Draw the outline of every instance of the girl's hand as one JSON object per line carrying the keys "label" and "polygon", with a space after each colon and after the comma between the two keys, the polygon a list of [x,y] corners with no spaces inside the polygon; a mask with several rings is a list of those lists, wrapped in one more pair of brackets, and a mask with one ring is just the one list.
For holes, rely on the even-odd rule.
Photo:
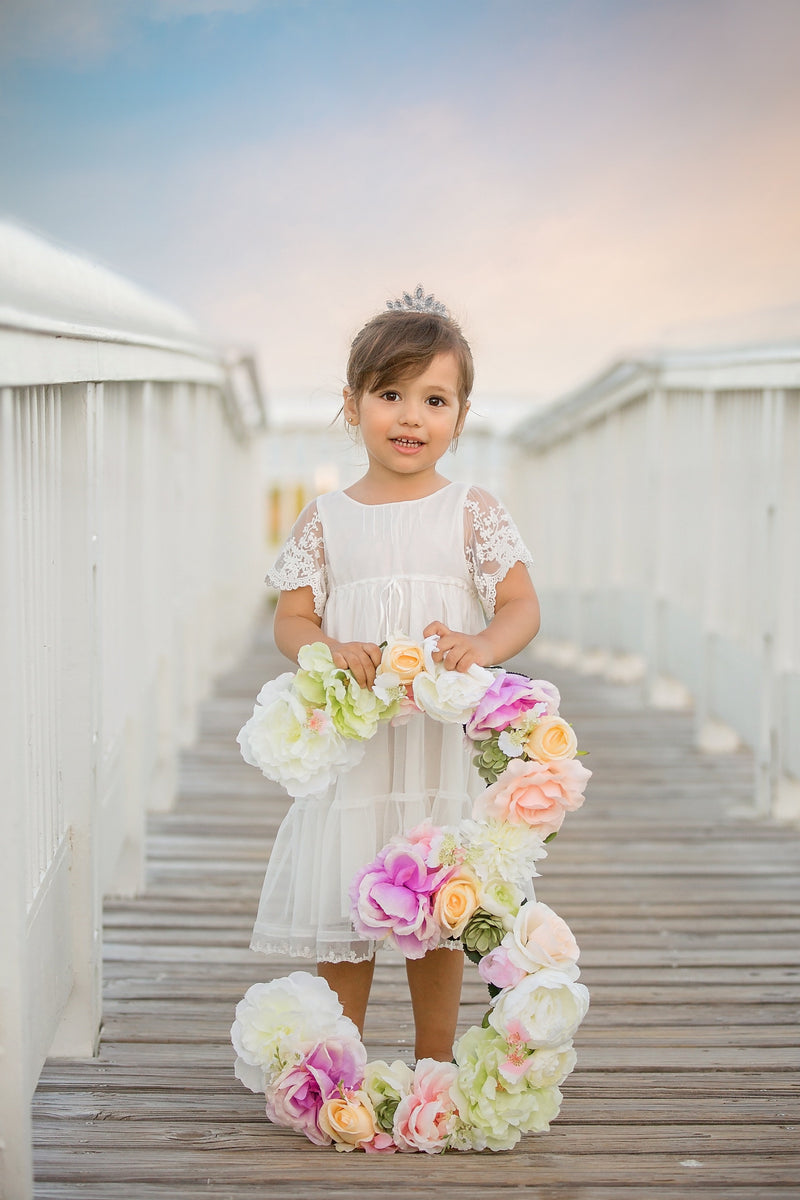
{"label": "girl's hand", "polygon": [[329,644],[334,664],[341,669],[348,669],[353,675],[357,683],[362,687],[371,688],[375,678],[376,670],[381,661],[382,651],[378,645],[371,643],[353,642],[343,643],[330,641]]}
{"label": "girl's hand", "polygon": [[435,662],[441,662],[447,670],[468,671],[471,665],[487,666],[491,665],[490,652],[480,635],[471,635],[451,630],[440,622],[433,622],[424,629],[423,634],[426,638],[435,634],[439,636],[438,648],[432,655]]}

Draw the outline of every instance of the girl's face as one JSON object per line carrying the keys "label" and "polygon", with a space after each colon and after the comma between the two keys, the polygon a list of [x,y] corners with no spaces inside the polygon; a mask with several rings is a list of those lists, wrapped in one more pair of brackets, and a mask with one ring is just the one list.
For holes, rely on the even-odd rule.
{"label": "girl's face", "polygon": [[463,426],[467,405],[461,413],[458,395],[458,362],[452,353],[436,355],[420,376],[401,378],[379,392],[366,392],[357,401],[347,387],[344,392],[344,414],[349,423],[358,426],[369,458],[370,473],[387,481],[435,474],[435,467]]}

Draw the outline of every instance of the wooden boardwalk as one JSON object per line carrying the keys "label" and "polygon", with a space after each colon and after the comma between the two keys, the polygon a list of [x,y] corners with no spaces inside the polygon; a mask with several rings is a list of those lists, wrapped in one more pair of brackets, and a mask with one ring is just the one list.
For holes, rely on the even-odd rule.
{"label": "wooden boardwalk", "polygon": [[[235,1003],[250,983],[286,974],[297,962],[267,963],[246,949],[268,848],[288,801],[240,759],[233,739],[262,681],[284,669],[264,629],[245,665],[225,678],[203,711],[200,743],[184,755],[179,799],[173,812],[150,819],[147,893],[138,899],[106,903],[105,1017],[99,1058],[92,1061],[50,1061],[44,1071],[34,1100],[37,1200],[178,1200],[329,1196],[479,1199],[495,1197],[680,1200],[701,1189],[703,1197],[795,1199],[800,1195],[800,1057],[797,1020],[800,1003],[800,834],[738,814],[750,800],[752,763],[746,754],[710,759],[692,749],[690,716],[641,709],[634,690],[552,670],[595,774],[583,810],[571,816],[543,865],[536,893],[570,923],[582,947],[583,980],[592,992],[592,1007],[577,1037],[578,1067],[566,1083],[563,1113],[546,1136],[527,1137],[513,1153],[439,1156],[336,1154],[266,1122],[259,1100],[234,1080],[228,1035]],[[412,1057],[410,1018],[401,960],[387,953],[380,958],[366,1036],[370,1057]],[[461,1015],[464,1026],[480,1021],[487,993],[469,965]]]}

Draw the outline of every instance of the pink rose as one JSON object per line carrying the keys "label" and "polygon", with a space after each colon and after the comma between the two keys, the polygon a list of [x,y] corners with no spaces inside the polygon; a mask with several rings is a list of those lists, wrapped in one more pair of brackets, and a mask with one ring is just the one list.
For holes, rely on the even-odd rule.
{"label": "pink rose", "polygon": [[514,986],[523,979],[528,972],[515,965],[509,957],[505,948],[502,944],[481,959],[478,965],[478,971],[481,977],[486,983],[501,989]]}
{"label": "pink rose", "polygon": [[592,773],[575,760],[542,763],[513,758],[495,783],[485,790],[475,803],[473,818],[492,818],[517,824],[527,824],[545,838],[560,829],[566,812],[576,809],[583,803],[583,791]]}
{"label": "pink rose", "polygon": [[534,682],[525,676],[503,671],[496,674],[494,680],[482,697],[465,727],[466,735],[475,740],[483,740],[496,731],[504,729],[518,721],[520,717],[532,711],[537,717],[549,713],[549,706],[539,687],[534,687]]}
{"label": "pink rose", "polygon": [[400,1149],[433,1153],[442,1152],[453,1130],[457,1115],[455,1104],[450,1095],[450,1089],[456,1079],[458,1071],[456,1065],[431,1059],[422,1059],[417,1062],[411,1093],[401,1100],[395,1112],[393,1131],[395,1141]]}

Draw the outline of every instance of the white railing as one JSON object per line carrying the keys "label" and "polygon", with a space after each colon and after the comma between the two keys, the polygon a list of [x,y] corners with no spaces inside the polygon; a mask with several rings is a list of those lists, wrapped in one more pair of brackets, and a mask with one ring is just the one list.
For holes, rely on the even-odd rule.
{"label": "white railing", "polygon": [[169,806],[175,789],[177,749],[192,736],[195,710],[213,675],[236,659],[255,613],[263,570],[262,489],[257,439],[264,412],[252,363],[242,357],[231,361],[198,339],[184,318],[123,282],[18,231],[0,226],[0,400],[0,525],[1,529],[0,734],[4,794],[0,806],[0,869],[6,905],[0,921],[0,1194],[25,1200],[31,1193],[29,1100],[47,1054],[86,1056],[94,1051],[101,1018],[101,910],[103,894],[135,892],[142,882],[145,810]]}
{"label": "white railing", "polygon": [[542,652],[620,678],[643,678],[648,700],[658,704],[694,702],[698,743],[708,749],[732,748],[739,738],[755,750],[755,811],[793,817],[800,811],[800,345],[714,353],[676,354],[643,361],[626,361],[521,426],[514,437],[513,503],[536,554],[536,576],[543,598]]}

